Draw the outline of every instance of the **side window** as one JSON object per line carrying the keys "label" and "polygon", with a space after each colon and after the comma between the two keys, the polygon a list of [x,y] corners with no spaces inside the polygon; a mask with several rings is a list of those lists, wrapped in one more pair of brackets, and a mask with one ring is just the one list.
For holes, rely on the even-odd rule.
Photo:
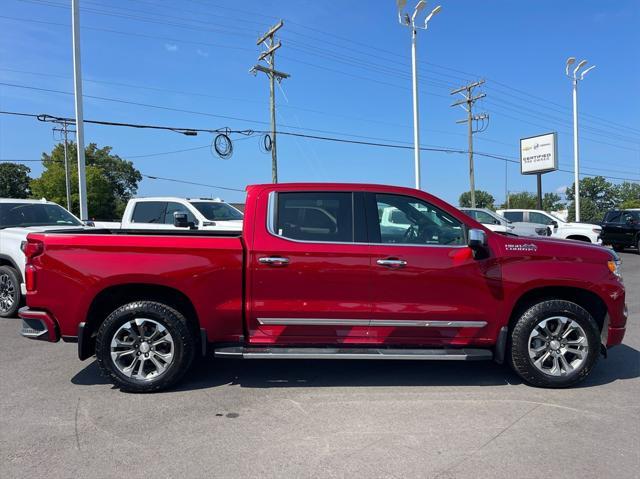
{"label": "side window", "polygon": [[621,219],[621,212],[619,211],[609,211],[606,216],[605,221],[604,219],[605,222],[614,223],[619,223]]}
{"label": "side window", "polygon": [[148,201],[142,201],[136,203],[132,217],[132,222],[137,223],[149,223],[160,224],[164,223],[165,212],[167,204],[166,202]]}
{"label": "side window", "polygon": [[515,222],[522,222],[523,220],[523,212],[512,211],[508,211],[503,213],[503,216],[510,221]]}
{"label": "side window", "polygon": [[496,224],[498,223],[496,219],[487,213],[483,211],[477,211],[475,217],[477,221],[483,224]]}
{"label": "side window", "polygon": [[196,220],[194,216],[187,207],[179,203],[173,202],[168,202],[166,207],[166,211],[164,215],[164,224],[174,224],[174,212],[187,213],[187,221],[190,222],[196,223]]}
{"label": "side window", "polygon": [[465,245],[463,224],[450,215],[428,203],[416,198],[398,195],[375,194],[378,211],[390,211],[389,218],[398,217],[402,214],[403,223],[385,222],[386,215],[383,213],[379,223],[380,243],[387,243],[425,245]]}
{"label": "side window", "polygon": [[353,213],[353,203],[352,192],[315,192],[291,193],[279,193],[277,197],[277,216],[275,222],[275,233],[280,236],[297,240],[327,242],[354,242]]}
{"label": "side window", "polygon": [[549,217],[548,216],[541,213],[535,212],[529,212],[529,222],[533,223],[537,223],[546,225],[550,225],[551,224],[553,220]]}

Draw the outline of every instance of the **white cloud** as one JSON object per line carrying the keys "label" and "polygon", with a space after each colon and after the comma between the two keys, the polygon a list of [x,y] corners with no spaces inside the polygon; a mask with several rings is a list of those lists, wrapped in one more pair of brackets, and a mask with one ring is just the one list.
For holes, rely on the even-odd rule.
{"label": "white cloud", "polygon": [[201,56],[202,57],[208,57],[209,55],[209,53],[200,49],[197,49],[196,51],[197,55]]}
{"label": "white cloud", "polygon": [[166,51],[170,52],[174,52],[178,51],[179,48],[177,44],[165,43],[164,46]]}

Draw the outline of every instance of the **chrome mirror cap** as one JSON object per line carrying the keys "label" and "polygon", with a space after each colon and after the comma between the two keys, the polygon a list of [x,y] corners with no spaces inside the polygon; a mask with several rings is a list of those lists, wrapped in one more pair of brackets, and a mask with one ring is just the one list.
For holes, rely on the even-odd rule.
{"label": "chrome mirror cap", "polygon": [[478,229],[470,229],[468,236],[468,246],[472,248],[472,249],[476,249],[483,248],[487,246],[487,237],[485,231]]}

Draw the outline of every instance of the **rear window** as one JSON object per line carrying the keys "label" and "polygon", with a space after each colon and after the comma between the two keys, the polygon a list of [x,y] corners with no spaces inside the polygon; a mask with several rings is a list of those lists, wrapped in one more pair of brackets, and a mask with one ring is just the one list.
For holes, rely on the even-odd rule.
{"label": "rear window", "polygon": [[334,192],[330,193],[318,192],[310,192],[306,193],[279,193],[277,199],[277,216],[275,224],[276,235],[298,240],[336,242],[354,242],[353,231],[353,205],[352,194],[347,192]]}
{"label": "rear window", "polygon": [[522,222],[523,220],[523,212],[512,212],[506,211],[508,212],[504,212],[502,216],[503,216],[510,221],[515,222]]}
{"label": "rear window", "polygon": [[39,226],[82,226],[81,222],[59,205],[42,203],[0,203],[0,228]]}

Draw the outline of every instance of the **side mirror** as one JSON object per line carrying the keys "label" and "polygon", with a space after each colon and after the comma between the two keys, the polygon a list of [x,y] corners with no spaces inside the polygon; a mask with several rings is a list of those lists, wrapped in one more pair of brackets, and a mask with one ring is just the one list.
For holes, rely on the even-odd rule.
{"label": "side mirror", "polygon": [[554,229],[557,228],[558,228],[558,222],[554,220],[551,222],[551,226],[552,225]]}
{"label": "side mirror", "polygon": [[188,217],[186,213],[176,212],[175,211],[173,215],[174,217],[174,226],[180,228],[189,228],[194,229],[196,225],[192,222],[188,222]]}
{"label": "side mirror", "polygon": [[468,233],[468,246],[472,249],[474,253],[474,257],[481,258],[487,256],[488,252],[488,244],[486,234],[483,230],[477,229],[470,229]]}
{"label": "side mirror", "polygon": [[90,227],[95,227],[95,225],[94,221],[90,220],[85,220],[84,223],[85,226]]}

